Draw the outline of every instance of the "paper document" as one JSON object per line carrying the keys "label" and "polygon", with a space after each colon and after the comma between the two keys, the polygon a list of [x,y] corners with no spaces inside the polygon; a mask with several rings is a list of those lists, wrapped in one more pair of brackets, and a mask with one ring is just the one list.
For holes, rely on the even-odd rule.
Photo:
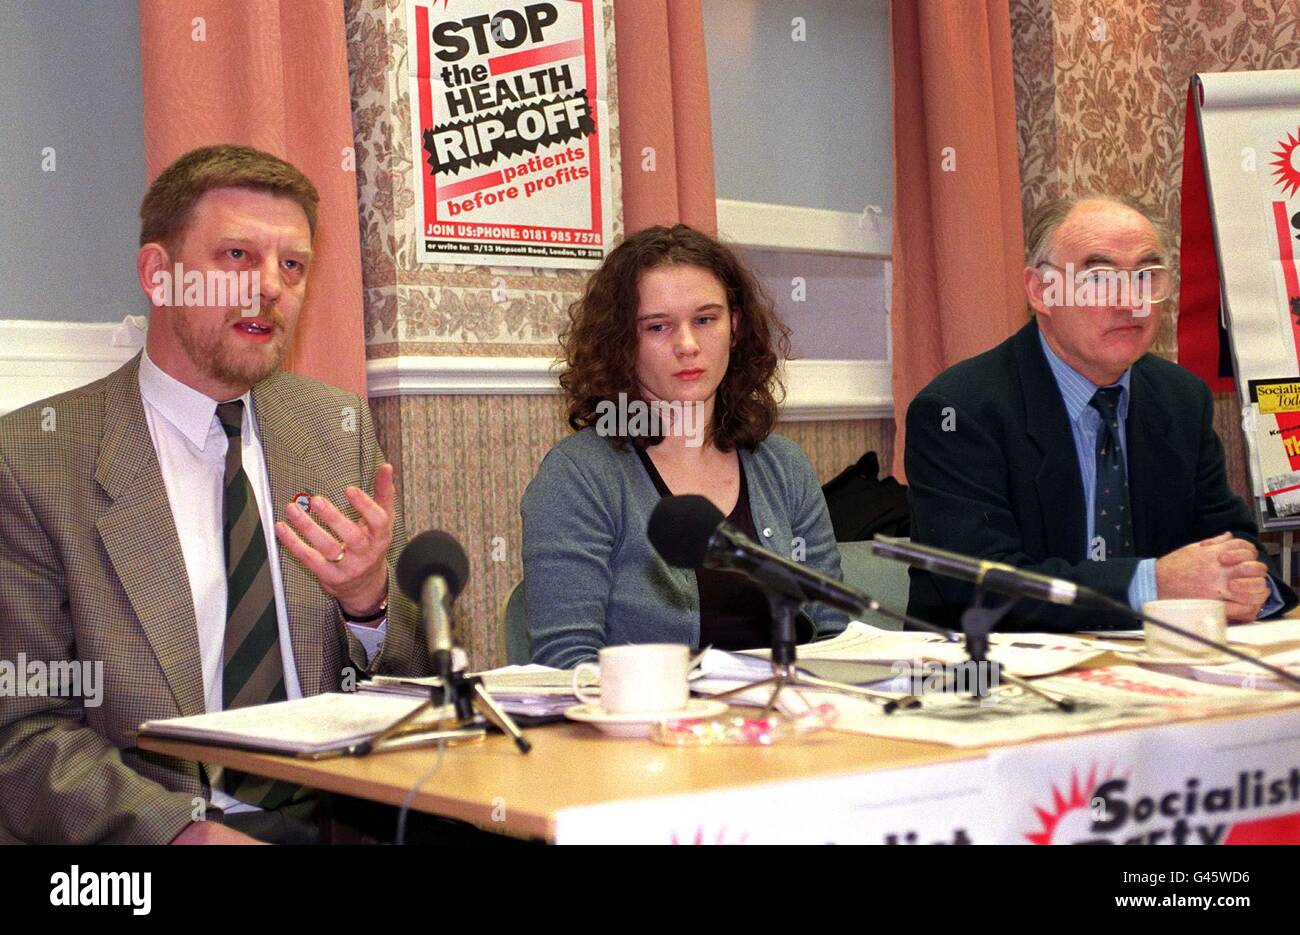
{"label": "paper document", "polygon": [[[424,699],[356,692],[352,693],[327,693],[306,698],[192,716],[145,722],[140,728],[140,735],[210,743],[283,754],[313,754],[346,748],[386,728],[416,708]],[[431,711],[418,722],[436,723],[438,717],[450,714],[449,708],[439,712]]]}
{"label": "paper document", "polygon": [[1229,626],[1227,631],[1229,643],[1255,646],[1291,642],[1300,642],[1300,619],[1281,619],[1272,621],[1249,623]]}
{"label": "paper document", "polygon": [[[703,694],[714,694],[736,687],[736,683],[755,682],[771,677],[772,670],[769,658],[746,652],[736,652],[710,649],[702,653],[698,667],[692,674],[692,689]],[[890,663],[810,657],[800,654],[796,664],[799,672],[811,677],[853,685],[869,685],[892,677],[895,673]]]}
{"label": "paper document", "polygon": [[[839,714],[834,730],[961,747],[995,745],[1187,718],[1300,704],[1300,697],[1291,693],[1258,691],[1202,683],[1133,666],[1116,666],[1077,671],[1035,680],[1034,686],[1057,696],[1069,697],[1077,704],[1074,712],[1063,712],[1037,697],[1005,683],[985,698],[955,693],[928,693],[921,696],[921,707],[884,714],[880,705],[829,692],[785,690],[780,708],[794,714],[808,705],[832,704]],[[756,693],[745,700],[760,703],[767,698]]]}
{"label": "paper document", "polygon": [[[1195,666],[1187,667],[1187,674],[1200,681],[1260,690],[1300,691],[1300,687],[1275,674],[1242,660],[1235,660],[1228,664]],[[1293,649],[1260,657],[1264,661],[1300,678],[1300,649]]]}
{"label": "paper document", "polygon": [[1089,630],[1079,631],[1077,635],[1083,637],[1090,637],[1105,640],[1128,641],[1141,641],[1145,639],[1145,631],[1141,628],[1132,628],[1123,630],[1111,630],[1095,631]]}
{"label": "paper document", "polygon": [[[881,629],[858,621],[851,621],[845,630],[831,640],[798,646],[798,660],[831,660],[888,664],[929,660],[945,663],[961,663],[969,659],[964,641],[950,642],[940,635],[921,631],[898,631]],[[1034,677],[1066,671],[1102,655],[1108,649],[1071,635],[1026,633],[1008,634],[993,633],[990,638],[989,658],[1000,663],[1014,674],[1023,677]],[[765,660],[771,656],[769,650],[752,650],[745,653]]]}

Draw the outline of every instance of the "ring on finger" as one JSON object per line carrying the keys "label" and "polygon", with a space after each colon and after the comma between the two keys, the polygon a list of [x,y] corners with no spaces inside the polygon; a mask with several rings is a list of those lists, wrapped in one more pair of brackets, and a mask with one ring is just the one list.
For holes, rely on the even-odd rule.
{"label": "ring on finger", "polygon": [[336,564],[341,562],[346,557],[346,544],[341,544],[341,548],[339,553],[335,558],[329,559],[330,562]]}

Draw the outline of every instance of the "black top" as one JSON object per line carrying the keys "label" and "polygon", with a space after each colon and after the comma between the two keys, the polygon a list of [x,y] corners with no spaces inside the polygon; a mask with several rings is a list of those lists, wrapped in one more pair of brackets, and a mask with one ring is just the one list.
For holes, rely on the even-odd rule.
{"label": "black top", "polygon": [[[771,624],[770,611],[764,594],[749,578],[739,572],[711,569],[696,569],[700,606],[700,645],[727,650],[749,649],[769,646],[771,641]],[[754,541],[759,541],[750,506],[743,463],[740,467],[739,494],[736,505],[726,518],[726,522]],[[647,452],[639,447],[636,451],[661,497],[672,495]]]}

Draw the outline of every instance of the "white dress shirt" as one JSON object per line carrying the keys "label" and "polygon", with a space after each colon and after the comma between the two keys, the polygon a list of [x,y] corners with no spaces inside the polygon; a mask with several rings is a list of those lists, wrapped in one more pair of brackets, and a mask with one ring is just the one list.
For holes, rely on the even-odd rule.
{"label": "white dress shirt", "polygon": [[[225,461],[228,439],[216,415],[216,401],[165,373],[143,353],[139,369],[139,384],[149,430],[156,452],[181,547],[197,623],[206,710],[212,713],[223,709],[223,668],[227,594],[227,578],[223,539],[223,500]],[[274,506],[250,391],[243,394],[242,463],[257,502],[269,560],[287,699],[303,697],[295,665],[274,526]],[[377,627],[347,624],[367,652],[367,662],[378,653],[386,633],[386,620]],[[231,813],[255,809],[213,788],[211,804]]]}

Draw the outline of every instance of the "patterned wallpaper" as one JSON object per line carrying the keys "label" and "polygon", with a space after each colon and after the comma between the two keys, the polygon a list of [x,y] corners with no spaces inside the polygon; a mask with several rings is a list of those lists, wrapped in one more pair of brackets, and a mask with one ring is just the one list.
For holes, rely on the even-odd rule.
{"label": "patterned wallpaper", "polygon": [[1022,189],[1022,211],[1026,221],[1037,206],[1060,193],[1057,165],[1057,117],[1052,26],[1052,0],[1011,0],[1013,79],[1016,95],[1017,137]]}
{"label": "patterned wallpaper", "polygon": [[[553,357],[567,307],[579,294],[585,274],[575,271],[417,264],[414,260],[415,201],[406,74],[404,0],[347,0],[346,14],[357,165],[368,359],[410,355]],[[559,396],[448,395],[378,398],[371,400],[381,444],[396,467],[408,532],[444,528],[463,542],[471,562],[470,582],[455,608],[459,639],[477,668],[505,663],[504,646],[497,631],[498,614],[511,587],[521,578],[519,501],[543,456],[568,430]],[[881,453],[881,464],[892,463],[893,420],[785,424],[779,430],[801,443],[824,482],[871,448]],[[612,34],[606,44],[612,130],[611,138],[616,238],[623,236],[618,152],[615,47]],[[613,30],[612,0],[604,0],[606,29]]]}
{"label": "patterned wallpaper", "polygon": [[[1201,72],[1300,68],[1300,0],[1011,0],[1018,132],[1025,216],[1050,196],[1098,191],[1129,193],[1161,211],[1176,239],[1178,235],[1186,91],[1191,75]],[[1233,489],[1247,493],[1244,447],[1233,393],[1216,397],[1216,425],[1224,442]],[[1176,295],[1153,350],[1172,360],[1176,359]]]}
{"label": "patterned wallpaper", "polygon": [[520,504],[524,490],[546,452],[569,431],[563,420],[563,403],[559,396],[471,396],[429,395],[371,399],[380,440],[391,460],[395,441],[400,447],[400,490],[409,532],[441,527],[461,541],[470,560],[470,581],[456,606],[457,642],[466,648],[475,667],[505,664],[504,642],[496,631],[500,609],[512,586],[522,577]]}

